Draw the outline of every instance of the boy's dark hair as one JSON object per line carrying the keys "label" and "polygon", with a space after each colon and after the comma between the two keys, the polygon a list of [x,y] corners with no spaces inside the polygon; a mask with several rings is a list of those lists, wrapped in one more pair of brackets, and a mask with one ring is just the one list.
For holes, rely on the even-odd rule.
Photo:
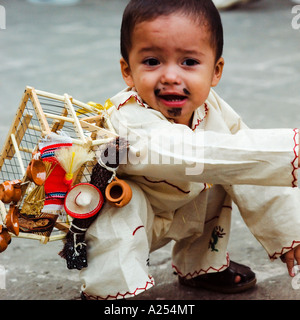
{"label": "boy's dark hair", "polygon": [[124,11],[121,29],[121,42],[120,44],[122,56],[128,64],[129,62],[129,52],[131,49],[132,42],[131,41],[132,33],[136,24],[145,21],[150,21],[160,16],[166,16],[178,12],[190,17],[196,21],[202,26],[206,26],[211,32],[211,43],[216,52],[216,61],[222,56],[223,48],[223,28],[219,12],[211,0],[131,0],[128,4]]}

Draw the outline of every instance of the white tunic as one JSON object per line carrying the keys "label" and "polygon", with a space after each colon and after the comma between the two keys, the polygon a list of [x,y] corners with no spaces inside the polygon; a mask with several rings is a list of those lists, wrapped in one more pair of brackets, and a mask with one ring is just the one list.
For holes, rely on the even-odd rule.
{"label": "white tunic", "polygon": [[126,206],[118,209],[105,205],[97,219],[89,229],[86,237],[88,244],[88,267],[81,272],[82,291],[91,298],[100,299],[115,299],[133,296],[146,290],[154,285],[154,279],[148,272],[148,253],[175,239],[172,257],[173,267],[182,277],[192,277],[209,272],[223,271],[229,264],[229,256],[226,250],[230,233],[231,205],[232,200],[236,203],[244,220],[251,231],[266,250],[272,260],[300,243],[300,216],[298,212],[300,205],[300,191],[297,187],[298,147],[298,129],[274,129],[252,130],[247,127],[233,109],[212,90],[206,102],[195,111],[191,129],[186,126],[171,122],[159,112],[144,104],[135,91],[129,88],[110,99],[114,106],[109,109],[110,120],[118,134],[128,139],[130,146],[127,160],[119,166],[118,175],[127,180],[133,191],[132,201]]}

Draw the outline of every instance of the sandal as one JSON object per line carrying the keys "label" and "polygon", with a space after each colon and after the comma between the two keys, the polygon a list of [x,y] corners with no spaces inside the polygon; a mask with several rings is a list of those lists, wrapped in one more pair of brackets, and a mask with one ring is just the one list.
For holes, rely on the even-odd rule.
{"label": "sandal", "polygon": [[[256,277],[254,272],[247,266],[230,261],[229,267],[225,270],[220,272],[213,273],[209,273],[202,275],[189,279],[179,276],[179,283],[183,285],[198,288],[202,288],[223,293],[237,293],[245,291],[255,286],[256,282]],[[240,276],[240,281],[235,283],[236,276]]]}

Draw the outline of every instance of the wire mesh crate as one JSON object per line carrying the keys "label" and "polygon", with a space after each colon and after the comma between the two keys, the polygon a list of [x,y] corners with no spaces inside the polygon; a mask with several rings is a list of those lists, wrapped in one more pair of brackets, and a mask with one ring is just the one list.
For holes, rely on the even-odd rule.
{"label": "wire mesh crate", "polygon": [[[3,146],[0,157],[0,182],[11,181],[19,181],[21,186],[22,192],[21,197],[15,205],[20,211],[34,186],[34,182],[27,180],[27,169],[34,155],[39,149],[39,143],[52,134],[57,134],[68,137],[69,141],[74,145],[79,145],[92,150],[96,150],[98,146],[109,141],[116,135],[109,121],[105,108],[81,102],[75,99],[67,94],[59,95],[37,90],[31,87],[26,87],[14,119],[12,123]],[[71,219],[64,210],[58,210],[55,214],[57,218],[50,232],[38,231],[20,231],[16,237],[35,239],[39,240],[43,243],[64,238],[68,230]],[[89,182],[92,169],[96,160],[92,160],[84,163],[76,173],[73,183],[85,182]],[[0,200],[2,223],[5,223],[7,216],[11,208],[11,203],[5,203]],[[35,214],[31,215],[32,220],[39,218],[43,216]]]}

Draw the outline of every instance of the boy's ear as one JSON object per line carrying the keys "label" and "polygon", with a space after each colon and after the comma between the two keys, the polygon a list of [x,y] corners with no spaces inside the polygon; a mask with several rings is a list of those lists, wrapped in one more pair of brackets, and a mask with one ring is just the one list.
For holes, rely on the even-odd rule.
{"label": "boy's ear", "polygon": [[211,86],[214,87],[218,84],[222,76],[224,64],[224,60],[222,56],[216,63],[215,66],[214,73]]}
{"label": "boy's ear", "polygon": [[134,87],[134,84],[132,76],[130,67],[123,57],[120,60],[121,72],[124,80],[128,87]]}

